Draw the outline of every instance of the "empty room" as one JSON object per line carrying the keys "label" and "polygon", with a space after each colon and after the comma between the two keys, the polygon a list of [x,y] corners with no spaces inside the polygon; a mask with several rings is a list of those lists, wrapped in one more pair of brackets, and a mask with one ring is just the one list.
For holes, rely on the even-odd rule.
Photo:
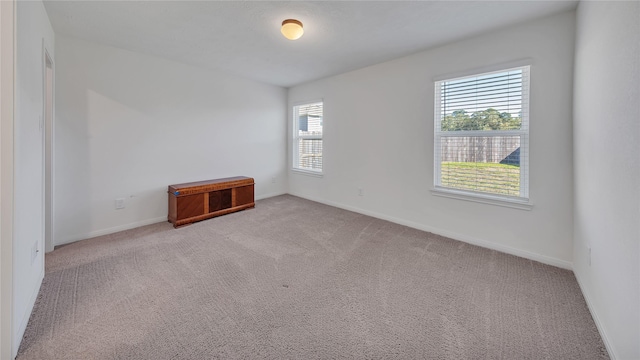
{"label": "empty room", "polygon": [[640,1],[27,1],[1,0],[0,9],[0,359],[601,359],[640,360]]}

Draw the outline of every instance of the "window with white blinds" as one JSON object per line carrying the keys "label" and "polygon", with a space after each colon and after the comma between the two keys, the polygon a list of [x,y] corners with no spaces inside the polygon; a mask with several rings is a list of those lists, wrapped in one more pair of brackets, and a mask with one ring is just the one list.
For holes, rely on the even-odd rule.
{"label": "window with white blinds", "polygon": [[435,188],[442,191],[522,203],[528,201],[529,193],[528,185],[529,101],[529,66],[516,68],[435,82],[435,160]]}
{"label": "window with white blinds", "polygon": [[293,107],[293,132],[294,136],[293,143],[293,168],[298,170],[309,171],[317,173],[322,173],[323,163],[322,155],[323,141],[323,102],[314,102]]}

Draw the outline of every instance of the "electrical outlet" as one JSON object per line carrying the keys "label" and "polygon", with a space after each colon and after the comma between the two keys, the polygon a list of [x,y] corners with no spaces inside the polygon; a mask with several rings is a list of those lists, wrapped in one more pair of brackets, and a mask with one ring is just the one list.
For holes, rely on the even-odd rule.
{"label": "electrical outlet", "polygon": [[364,192],[362,188],[358,188],[358,195],[360,196],[364,196]]}
{"label": "electrical outlet", "polygon": [[276,183],[276,178],[274,177],[272,177],[271,180],[272,183]]}
{"label": "electrical outlet", "polygon": [[592,251],[591,247],[588,247],[588,265],[591,266],[592,261],[591,257],[592,259]]}
{"label": "electrical outlet", "polygon": [[125,199],[123,198],[116,198],[115,201],[115,209],[124,209],[125,207]]}

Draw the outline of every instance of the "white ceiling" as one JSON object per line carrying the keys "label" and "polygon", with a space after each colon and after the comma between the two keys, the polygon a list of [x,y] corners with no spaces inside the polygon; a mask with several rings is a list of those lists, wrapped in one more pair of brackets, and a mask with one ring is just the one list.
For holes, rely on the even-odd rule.
{"label": "white ceiling", "polygon": [[[372,65],[480,33],[539,17],[575,8],[577,1],[297,1],[289,2],[267,1],[45,1],[45,6],[56,33],[97,42],[207,68],[227,71],[259,81],[286,87]],[[305,34],[299,41],[286,40],[280,33],[280,23],[286,18],[296,18],[304,23]]]}

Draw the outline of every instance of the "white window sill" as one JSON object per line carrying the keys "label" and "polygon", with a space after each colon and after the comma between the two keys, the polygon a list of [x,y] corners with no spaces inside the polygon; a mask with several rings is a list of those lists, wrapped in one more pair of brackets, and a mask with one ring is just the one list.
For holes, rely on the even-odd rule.
{"label": "white window sill", "polygon": [[481,203],[512,208],[517,209],[530,211],[534,205],[527,201],[522,200],[522,201],[503,198],[499,196],[494,196],[487,194],[481,194],[464,191],[442,188],[431,189],[431,193],[436,196],[451,198],[461,200]]}
{"label": "white window sill", "polygon": [[294,169],[291,169],[293,173],[303,175],[314,177],[322,178],[324,173],[315,171],[292,168]]}

